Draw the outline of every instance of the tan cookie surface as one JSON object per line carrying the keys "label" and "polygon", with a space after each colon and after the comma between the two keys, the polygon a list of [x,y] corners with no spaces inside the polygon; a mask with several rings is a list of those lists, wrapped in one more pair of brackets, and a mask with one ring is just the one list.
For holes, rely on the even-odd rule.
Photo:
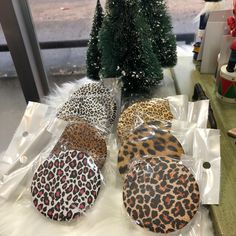
{"label": "tan cookie surface", "polygon": [[169,103],[167,100],[163,99],[150,99],[152,100],[143,101],[135,103],[123,111],[119,119],[117,130],[118,136],[121,141],[125,139],[129,134],[137,125],[140,121],[145,123],[154,120],[171,120],[174,118],[171,112],[170,108]]}
{"label": "tan cookie surface", "polygon": [[85,152],[89,155],[93,157],[95,162],[99,168],[100,169],[102,168],[105,162],[107,155],[107,149],[106,142],[103,135],[94,127],[87,123],[82,121],[83,122],[75,123],[70,123],[66,128],[52,152],[52,154],[56,155],[61,151],[61,147],[67,146],[65,147],[69,149],[79,150]]}
{"label": "tan cookie surface", "polygon": [[169,132],[156,127],[157,126],[151,126],[147,124],[144,124],[134,131],[128,138],[124,140],[119,150],[118,157],[118,169],[123,178],[129,170],[129,166],[133,160],[139,159],[141,160],[148,157],[153,156],[157,157],[158,156],[168,156],[177,160],[180,160],[182,154],[185,154],[182,146],[176,138]]}
{"label": "tan cookie surface", "polygon": [[154,232],[164,234],[174,232],[183,228],[191,221],[197,212],[200,204],[200,198],[199,187],[193,175],[188,168],[181,164],[180,164],[168,157],[162,157],[158,158],[149,158],[146,160],[136,164],[132,170],[127,174],[124,185],[123,192],[123,199],[125,208],[132,219],[140,226]]}

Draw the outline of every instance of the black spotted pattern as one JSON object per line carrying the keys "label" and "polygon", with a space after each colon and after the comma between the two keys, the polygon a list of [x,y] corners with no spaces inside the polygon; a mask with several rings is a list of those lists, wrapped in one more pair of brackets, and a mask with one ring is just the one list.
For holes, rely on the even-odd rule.
{"label": "black spotted pattern", "polygon": [[197,212],[200,204],[200,198],[199,187],[194,177],[185,166],[168,157],[161,157],[157,158],[149,158],[136,164],[128,173],[125,179],[123,191],[123,197],[124,205],[128,213],[138,225],[151,231],[164,234],[177,231],[186,226],[193,218]]}
{"label": "black spotted pattern", "polygon": [[142,125],[132,132],[127,139],[124,140],[119,150],[118,157],[118,165],[119,171],[123,178],[128,171],[129,166],[132,162],[136,160],[141,160],[153,156],[168,156],[174,159],[179,160],[184,152],[183,148],[179,141],[171,133],[166,130],[163,130],[154,125],[153,126],[154,122],[150,122]]}
{"label": "black spotted pattern", "polygon": [[116,117],[117,107],[116,102],[111,92],[101,83],[90,83],[80,87],[72,96],[70,100],[65,103],[59,110],[57,113],[57,117],[61,119],[66,120],[68,116],[76,116],[81,118],[85,120],[89,123],[96,126],[103,128],[105,130],[110,128],[113,124]]}

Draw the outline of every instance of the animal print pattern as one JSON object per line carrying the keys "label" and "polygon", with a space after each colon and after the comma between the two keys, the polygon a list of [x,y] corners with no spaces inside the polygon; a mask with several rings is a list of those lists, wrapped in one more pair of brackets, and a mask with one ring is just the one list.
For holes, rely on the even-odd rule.
{"label": "animal print pattern", "polygon": [[[52,151],[52,155],[58,155],[61,151],[61,147],[66,147],[66,149],[80,150],[81,151],[85,152],[94,159],[95,164],[97,165],[99,169],[103,169],[102,168],[106,160],[107,154],[107,149],[106,142],[103,135],[94,127],[87,123],[75,117],[68,117],[69,120],[73,120],[73,122],[70,122],[64,131],[58,142]],[[77,121],[79,122],[74,122]]]}
{"label": "animal print pattern", "polygon": [[49,218],[56,221],[69,221],[83,214],[94,204],[99,192],[101,184],[101,179],[100,172],[95,164],[94,165],[93,159],[86,154],[82,152],[74,150],[60,152],[60,156],[56,156],[43,162],[35,173],[32,180],[31,191],[34,205],[40,213]]}
{"label": "animal print pattern", "polygon": [[96,96],[103,95],[107,96],[111,96],[111,93],[109,89],[105,87],[103,83],[97,82],[93,83],[90,83],[86,84],[81,87],[75,92],[72,94],[72,98],[78,98],[78,97],[91,95]]}
{"label": "animal print pattern", "polygon": [[131,132],[132,133],[136,135],[143,135],[150,136],[151,133],[153,135],[156,131],[160,129],[164,131],[170,131],[172,126],[172,122],[170,121],[153,120],[148,122],[147,122],[140,125]]}
{"label": "animal print pattern", "polygon": [[133,160],[142,159],[154,156],[154,157],[163,156],[167,156],[179,160],[184,152],[183,147],[175,137],[170,133],[154,126],[148,124],[144,124],[135,130],[128,138],[124,140],[119,150],[118,157],[118,168],[120,173],[123,178],[128,171],[129,167]]}
{"label": "animal print pattern", "polygon": [[109,90],[104,87],[103,85],[95,83],[90,83],[92,84],[82,86],[80,89],[73,94],[71,99],[64,104],[59,110],[56,116],[61,119],[66,120],[68,116],[77,116],[85,120],[91,124],[102,128],[105,130],[110,129],[113,124],[116,117],[117,108],[116,103]]}
{"label": "animal print pattern", "polygon": [[119,119],[117,130],[118,136],[121,142],[128,137],[130,132],[136,127],[140,124],[140,120],[142,124],[153,120],[171,120],[174,118],[171,112],[168,100],[162,99],[150,99],[152,100],[143,101],[135,103],[123,111]]}
{"label": "animal print pattern", "polygon": [[137,163],[131,171],[127,174],[123,190],[123,197],[124,205],[128,213],[138,225],[153,232],[165,234],[177,231],[185,227],[193,218],[197,212],[199,207],[200,201],[199,187],[194,177],[186,167],[167,157],[161,157],[157,159],[153,158],[148,158],[147,160]]}

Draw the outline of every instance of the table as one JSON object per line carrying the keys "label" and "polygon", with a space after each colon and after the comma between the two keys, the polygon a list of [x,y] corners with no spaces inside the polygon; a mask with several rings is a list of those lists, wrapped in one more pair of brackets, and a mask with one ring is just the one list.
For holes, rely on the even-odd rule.
{"label": "table", "polygon": [[221,149],[222,165],[221,169],[222,173],[221,182],[221,200],[219,206],[211,206],[210,209],[211,216],[213,223],[216,236],[217,235],[231,236],[236,235],[236,148],[235,139],[228,137],[227,132],[228,130],[236,127],[236,104],[230,104],[222,102],[216,97],[215,88],[215,81],[213,75],[203,74],[196,70],[196,68],[192,61],[192,57],[180,57],[177,66],[171,70],[174,79],[176,84],[176,89],[179,94],[187,94],[191,100],[193,93],[195,83],[200,83],[210,100],[218,126],[221,131]]}

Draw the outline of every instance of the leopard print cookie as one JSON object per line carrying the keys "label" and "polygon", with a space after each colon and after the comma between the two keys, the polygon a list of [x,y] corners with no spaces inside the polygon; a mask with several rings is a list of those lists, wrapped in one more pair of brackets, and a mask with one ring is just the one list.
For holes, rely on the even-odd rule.
{"label": "leopard print cookie", "polygon": [[31,191],[34,205],[40,213],[47,217],[56,221],[70,221],[84,214],[94,203],[98,195],[101,185],[101,176],[99,170],[90,156],[82,152],[74,150],[60,152],[60,156],[56,156],[43,162],[35,173],[32,180]]}
{"label": "leopard print cookie", "polygon": [[[86,85],[82,87],[72,95],[72,98],[63,105],[59,110],[57,114],[57,117],[64,120],[69,116],[77,116],[85,120],[91,124],[98,126],[104,129],[110,129],[114,122],[116,117],[117,108],[116,103],[110,91],[100,84],[99,86],[95,83],[90,85]],[[91,87],[96,85],[98,87]]]}
{"label": "leopard print cookie", "polygon": [[199,187],[193,175],[188,168],[168,157],[160,157],[158,158],[151,158],[136,164],[134,168],[127,174],[123,190],[123,197],[124,205],[128,213],[138,225],[153,232],[165,234],[177,231],[185,227],[193,218],[199,209],[200,199]]}
{"label": "leopard print cookie", "polygon": [[135,103],[123,111],[119,119],[117,130],[118,136],[121,141],[125,139],[133,129],[137,126],[140,121],[140,120],[144,123],[154,120],[171,120],[174,118],[171,112],[170,108],[169,103],[167,100],[163,99],[150,99],[152,100],[143,101]]}
{"label": "leopard print cookie", "polygon": [[[63,148],[68,149],[79,150],[85,152],[93,158],[95,163],[98,167],[101,170],[105,162],[107,155],[107,149],[106,142],[103,135],[94,127],[89,124],[88,123],[81,120],[80,121],[80,122],[69,123],[69,124],[64,131],[58,142],[51,152],[51,155],[58,155],[62,149],[61,147],[65,147]],[[69,120],[72,121],[79,121],[79,119],[71,117]]]}
{"label": "leopard print cookie", "polygon": [[124,179],[125,174],[129,171],[129,166],[133,160],[141,159],[147,158],[153,156],[168,156],[177,160],[179,160],[184,152],[182,145],[179,142],[176,137],[175,137],[169,132],[156,127],[157,126],[151,126],[147,124],[143,124],[143,125],[133,132],[128,138],[124,140],[119,150],[118,157],[118,168],[121,175]]}

